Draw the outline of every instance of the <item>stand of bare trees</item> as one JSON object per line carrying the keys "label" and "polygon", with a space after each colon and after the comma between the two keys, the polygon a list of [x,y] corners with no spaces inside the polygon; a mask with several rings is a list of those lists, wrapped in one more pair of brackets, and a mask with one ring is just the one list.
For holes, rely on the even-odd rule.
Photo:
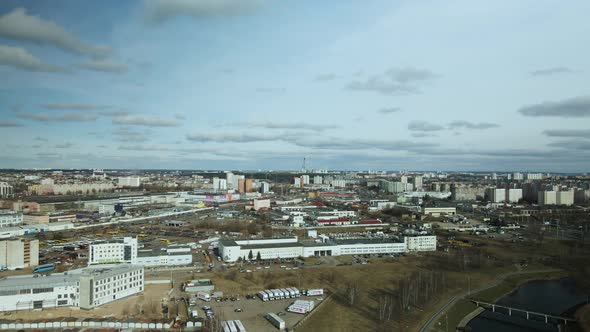
{"label": "stand of bare trees", "polygon": [[353,306],[358,302],[358,300],[360,293],[360,289],[358,283],[354,281],[352,281],[347,284],[345,291],[345,295],[347,302],[348,305],[352,307]]}
{"label": "stand of bare trees", "polygon": [[445,272],[433,271],[416,271],[409,276],[398,281],[398,299],[401,310],[409,310],[413,307],[423,307],[436,296],[445,290],[447,281],[447,276]]}

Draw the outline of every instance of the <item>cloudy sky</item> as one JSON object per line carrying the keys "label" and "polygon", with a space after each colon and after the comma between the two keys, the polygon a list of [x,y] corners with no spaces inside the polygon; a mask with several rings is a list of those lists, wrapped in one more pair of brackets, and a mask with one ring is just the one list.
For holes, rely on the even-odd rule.
{"label": "cloudy sky", "polygon": [[305,156],[311,169],[555,171],[590,172],[590,26],[588,1],[502,0],[412,1],[294,1],[266,0],[22,1],[2,0],[0,4],[0,168],[61,167],[115,168],[242,169],[299,169]]}

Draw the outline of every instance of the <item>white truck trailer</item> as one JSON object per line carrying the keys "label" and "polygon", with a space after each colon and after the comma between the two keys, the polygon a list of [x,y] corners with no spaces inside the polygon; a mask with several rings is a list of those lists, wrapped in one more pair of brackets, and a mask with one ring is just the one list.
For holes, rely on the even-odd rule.
{"label": "white truck trailer", "polygon": [[285,329],[285,321],[279,317],[279,316],[274,313],[269,313],[266,315],[266,319],[277,328],[282,331],[283,330]]}

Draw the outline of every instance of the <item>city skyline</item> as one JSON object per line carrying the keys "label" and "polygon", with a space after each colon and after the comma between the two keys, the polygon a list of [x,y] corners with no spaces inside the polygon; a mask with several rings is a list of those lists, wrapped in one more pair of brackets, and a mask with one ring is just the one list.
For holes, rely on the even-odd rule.
{"label": "city skyline", "polygon": [[3,1],[0,5],[0,151],[3,156],[2,168],[258,169],[297,170],[306,156],[310,169],[372,169],[376,170],[433,169],[464,171],[501,171],[587,172],[590,161],[590,95],[587,90],[589,46],[579,40],[590,28],[585,16],[590,4],[579,0],[564,4],[546,1],[498,2],[460,1],[449,3],[398,1],[377,1],[370,4],[348,2],[212,1],[163,1],[95,2],[60,1],[63,6],[33,1]]}

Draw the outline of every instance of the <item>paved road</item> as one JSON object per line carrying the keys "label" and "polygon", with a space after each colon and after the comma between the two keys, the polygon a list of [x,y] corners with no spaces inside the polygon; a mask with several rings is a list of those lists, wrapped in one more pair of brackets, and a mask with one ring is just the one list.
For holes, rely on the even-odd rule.
{"label": "paved road", "polygon": [[421,332],[425,332],[429,331],[432,326],[447,309],[452,307],[455,303],[462,299],[471,294],[475,294],[488,289],[496,286],[503,282],[507,278],[516,275],[528,274],[545,273],[557,272],[561,270],[558,269],[545,269],[541,270],[518,271],[506,273],[497,277],[493,284],[484,286],[470,291],[466,291],[454,296],[450,299],[425,322],[419,330]]}

